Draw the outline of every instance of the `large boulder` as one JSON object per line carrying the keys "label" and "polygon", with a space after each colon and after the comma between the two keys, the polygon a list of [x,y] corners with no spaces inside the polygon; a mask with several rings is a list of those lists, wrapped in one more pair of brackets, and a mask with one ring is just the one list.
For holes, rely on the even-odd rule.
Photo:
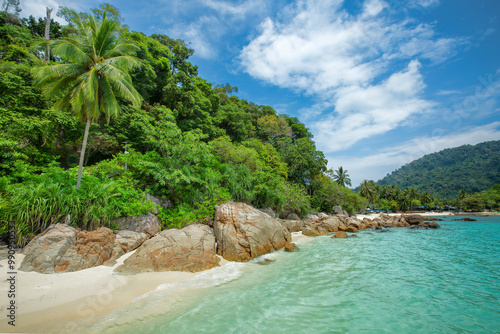
{"label": "large boulder", "polygon": [[115,233],[115,240],[113,250],[110,259],[103,264],[106,265],[112,265],[116,264],[116,260],[123,255],[137,248],[145,241],[150,238],[148,235],[142,232],[137,232],[126,230],[120,230]]}
{"label": "large boulder", "polygon": [[19,270],[24,271],[34,271],[47,274],[54,273],[54,268],[57,262],[76,241],[76,235],[78,231],[74,228],[64,224],[56,224],[48,227],[45,231],[34,238],[23,250],[25,257],[22,262]]}
{"label": "large boulder", "polygon": [[158,233],[160,229],[160,221],[158,217],[151,213],[146,215],[141,216],[123,217],[115,219],[114,222],[118,225],[120,230],[128,230],[141,233],[141,232],[145,233],[150,237],[151,237]]}
{"label": "large boulder", "polygon": [[328,234],[332,232],[336,232],[345,228],[342,222],[338,216],[326,216],[318,219],[312,222],[308,223],[303,227],[302,232],[304,235],[311,236],[319,236]]}
{"label": "large boulder", "polygon": [[295,220],[300,220],[300,217],[295,213],[290,213],[284,218],[287,220],[292,220],[297,221]]}
{"label": "large boulder", "polygon": [[269,215],[273,218],[276,218],[276,215],[274,211],[269,207],[266,207],[258,209],[263,212],[268,214]]}
{"label": "large boulder", "polygon": [[215,206],[214,230],[217,241],[217,253],[227,260],[232,261],[245,262],[262,255],[282,248],[291,241],[291,232],[279,222],[268,215],[253,207],[243,203],[228,202],[224,204]]}
{"label": "large boulder", "polygon": [[44,232],[33,239],[23,251],[26,256],[21,264],[20,270],[25,271],[34,271],[47,274],[54,273],[78,271],[103,264],[110,259],[113,252],[115,237],[113,233],[110,229],[103,227],[97,229],[93,231],[79,231],[71,227],[64,224],[57,224],[49,226]]}
{"label": "large boulder", "polygon": [[181,229],[174,229],[164,230],[154,237],[146,241],[137,249],[135,253],[125,260],[124,264],[115,269],[115,272],[127,274],[132,274],[142,272],[152,272],[175,271],[197,272],[219,266],[220,258],[216,256],[216,247],[215,238],[209,226],[200,224],[193,224]]}
{"label": "large boulder", "polygon": [[330,238],[348,238],[348,236],[346,232],[340,231],[336,233]]}
{"label": "large boulder", "polygon": [[112,254],[115,238],[113,233],[109,228],[101,227],[93,231],[79,231],[76,236],[76,241],[65,253],[62,257],[55,262],[54,272],[70,272],[77,271],[101,265],[110,259]]}
{"label": "large boulder", "polygon": [[408,224],[411,225],[417,225],[424,222],[424,220],[422,216],[414,214],[415,215],[407,215],[403,216],[403,217]]}

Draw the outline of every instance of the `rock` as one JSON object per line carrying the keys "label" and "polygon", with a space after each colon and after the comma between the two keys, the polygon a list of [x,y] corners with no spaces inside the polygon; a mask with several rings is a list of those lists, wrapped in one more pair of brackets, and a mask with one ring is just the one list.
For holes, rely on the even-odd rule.
{"label": "rock", "polygon": [[380,226],[375,226],[376,231],[377,230],[381,230],[383,228]]}
{"label": "rock", "polygon": [[77,271],[101,265],[110,259],[113,252],[115,237],[112,231],[105,227],[101,227],[93,231],[83,231],[77,232],[75,244],[70,247],[60,259],[56,259],[54,270],[54,272],[70,272]]}
{"label": "rock", "polygon": [[142,232],[137,232],[126,230],[119,230],[116,234],[116,242],[120,244],[123,249],[124,247],[124,252],[127,253],[137,248],[149,238],[147,234]]}
{"label": "rock", "polygon": [[359,237],[355,234],[352,234],[348,236],[351,238],[354,237],[358,238],[356,237]]}
{"label": "rock", "polygon": [[307,215],[304,219],[305,222],[309,222],[309,223],[318,219],[319,219],[319,216],[315,214],[311,214]]}
{"label": "rock", "polygon": [[343,215],[343,211],[342,207],[337,205],[338,206],[333,206],[333,208],[332,208],[334,213],[337,215]]}
{"label": "rock", "polygon": [[289,220],[277,219],[277,221],[281,223],[289,232],[298,232],[302,231],[303,227],[305,226],[305,222],[304,222],[300,220]]}
{"label": "rock", "polygon": [[419,215],[406,215],[402,217],[406,220],[406,221],[408,224],[413,225],[417,225],[424,222],[423,217]]}
{"label": "rock", "polygon": [[350,217],[349,213],[347,211],[343,210],[343,215],[346,217]]}
{"label": "rock", "polygon": [[42,233],[37,236],[24,248],[22,253],[26,255],[21,264],[19,270],[22,271],[37,271],[36,272],[49,274],[54,273],[54,268],[57,262],[76,241],[77,230],[64,224],[54,224],[56,225],[51,225]]}
{"label": "rock", "polygon": [[440,225],[435,222],[431,222],[426,224],[429,226],[427,227],[435,229],[440,228],[441,228]]}
{"label": "rock", "polygon": [[435,222],[423,222],[417,225],[413,225],[409,228],[414,229],[430,229],[428,228],[436,229],[441,227]]}
{"label": "rock", "polygon": [[287,243],[289,244],[285,245],[284,250],[287,252],[291,252],[296,251],[298,250],[298,246],[297,248],[296,244],[292,243]]}
{"label": "rock", "polygon": [[303,227],[302,232],[304,235],[311,236],[315,236],[326,235],[332,232],[336,232],[344,228],[343,224],[337,216],[328,216],[317,219],[317,220],[307,224]]}
{"label": "rock", "polygon": [[123,217],[115,219],[114,222],[118,225],[120,230],[128,230],[141,233],[141,232],[146,233],[150,238],[160,231],[160,220],[155,215],[151,214],[141,216]]}
{"label": "rock", "polygon": [[110,229],[101,227],[93,231],[79,231],[69,226],[62,224],[50,225],[47,230],[33,239],[23,251],[26,256],[21,265],[20,270],[25,271],[34,271],[48,274],[53,273],[77,271],[101,265],[110,259],[113,252],[115,241],[115,237]]}
{"label": "rock", "polygon": [[216,256],[215,239],[210,227],[202,224],[193,224],[181,229],[174,229],[164,230],[152,238],[146,241],[137,249],[135,253],[125,260],[124,264],[115,269],[115,272],[126,274],[132,274],[142,272],[183,271],[192,272],[197,272],[219,266],[220,258]]}
{"label": "rock", "polygon": [[293,213],[289,213],[286,217],[285,219],[288,220],[300,220],[300,218],[297,214]]}
{"label": "rock", "polygon": [[444,220],[440,218],[430,217],[424,217],[424,221],[442,221]]}
{"label": "rock", "polygon": [[217,254],[230,261],[245,262],[262,255],[282,248],[291,241],[291,234],[289,230],[276,220],[256,209],[246,204],[242,203],[229,202],[224,204],[215,206],[214,230],[217,241]]}
{"label": "rock", "polygon": [[355,226],[351,225],[350,225],[348,226],[347,227],[346,232],[350,232],[354,233],[359,231],[358,230]]}
{"label": "rock", "polygon": [[262,265],[268,265],[276,261],[275,259],[264,258],[256,262],[257,264]]}
{"label": "rock", "polygon": [[[146,194],[146,198],[151,201],[156,205],[161,207],[165,209],[170,208],[174,205],[173,204],[170,200],[153,196],[149,194]],[[156,215],[158,214],[158,207],[156,207],[154,211],[151,212]]]}
{"label": "rock", "polygon": [[459,219],[453,219],[453,221],[477,221],[476,219],[468,218],[463,218]]}
{"label": "rock", "polygon": [[337,232],[331,237],[334,238],[347,238],[348,236],[346,232],[340,231],[338,232]]}
{"label": "rock", "polygon": [[273,218],[276,218],[275,212],[270,208],[269,207],[265,207],[265,208],[258,209],[261,211],[268,214],[269,215]]}

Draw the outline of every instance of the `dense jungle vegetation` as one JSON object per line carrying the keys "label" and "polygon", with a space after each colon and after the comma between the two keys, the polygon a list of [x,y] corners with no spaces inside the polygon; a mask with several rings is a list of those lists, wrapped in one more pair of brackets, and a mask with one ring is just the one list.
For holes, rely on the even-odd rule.
{"label": "dense jungle vegetation", "polygon": [[427,155],[408,164],[398,169],[377,182],[380,185],[396,185],[401,188],[414,187],[421,191],[426,191],[435,196],[442,198],[454,198],[461,189],[469,193],[484,192],[500,182],[500,141],[491,141],[473,145],[467,145],[443,150],[439,152]]}
{"label": "dense jungle vegetation", "polygon": [[[366,200],[333,180],[323,153],[317,150],[311,133],[297,118],[279,114],[270,106],[259,105],[234,96],[238,89],[228,84],[212,84],[197,75],[197,67],[188,61],[194,52],[183,41],[158,34],[149,36],[130,30],[120,23],[119,10],[105,3],[90,13],[79,13],[83,27],[69,10],[62,7],[59,12],[70,24],[63,26],[52,20],[50,27],[50,42],[43,43],[44,19],[20,19],[5,13],[0,13],[0,218],[0,234],[6,234],[8,221],[15,221],[19,242],[25,242],[49,225],[69,218],[72,225],[89,229],[104,226],[114,228],[113,218],[144,214],[153,209],[154,204],[146,198],[146,193],[172,202],[172,208],[160,208],[158,213],[164,228],[181,227],[194,222],[202,222],[213,215],[214,205],[229,200],[244,202],[260,207],[270,207],[282,218],[293,212],[302,217],[313,210],[331,212],[334,205],[339,205],[352,213],[367,206]],[[82,32],[109,29],[112,33],[107,48],[134,51],[120,61],[99,61],[91,65],[67,45],[73,43],[85,51]],[[108,91],[102,89],[106,82],[101,80],[116,70],[124,71]],[[70,71],[83,71],[90,84],[101,87],[94,93],[85,87],[81,77]],[[76,187],[82,141],[87,143],[82,159],[83,169],[80,186]],[[89,33],[94,43],[104,43],[98,33]],[[134,100],[125,93],[135,90],[141,95]],[[66,95],[70,86],[80,90],[72,96]],[[50,61],[45,61],[47,44],[51,49]],[[116,104],[109,96],[114,88]],[[99,66],[95,81],[91,77]],[[88,140],[84,139],[88,122]],[[127,74],[125,69],[129,64],[131,69]],[[117,47],[121,43],[130,47]]]}

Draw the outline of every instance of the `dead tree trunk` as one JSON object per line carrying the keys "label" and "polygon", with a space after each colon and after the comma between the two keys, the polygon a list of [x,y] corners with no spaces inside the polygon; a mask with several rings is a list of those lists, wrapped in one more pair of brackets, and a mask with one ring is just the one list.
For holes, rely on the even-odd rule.
{"label": "dead tree trunk", "polygon": [[[51,20],[50,16],[53,9],[48,9],[50,8],[46,7],[46,16],[45,35],[45,39],[48,40],[50,39],[50,28]],[[50,49],[49,45],[47,45],[46,56],[46,61],[48,62],[50,59]]]}

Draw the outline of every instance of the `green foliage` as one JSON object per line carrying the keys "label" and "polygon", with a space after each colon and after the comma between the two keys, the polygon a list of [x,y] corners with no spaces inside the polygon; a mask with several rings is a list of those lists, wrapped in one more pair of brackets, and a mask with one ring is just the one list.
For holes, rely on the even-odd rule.
{"label": "green foliage", "polygon": [[312,206],[314,210],[331,213],[333,211],[333,207],[338,205],[351,214],[363,210],[367,205],[367,201],[352,190],[342,186],[330,178],[324,175],[318,175],[313,179],[312,183],[315,189],[315,193],[312,197]]}
{"label": "green foliage", "polygon": [[489,189],[494,185],[500,183],[500,141],[490,141],[473,146],[467,145],[449,149],[427,155],[402,167],[388,175],[377,183],[381,185],[394,184],[401,188],[413,186],[420,191],[427,191],[434,196],[442,198],[447,197],[455,197],[458,191],[462,189],[469,193],[478,192]]}
{"label": "green foliage", "polygon": [[213,219],[215,212],[215,205],[218,205],[226,203],[232,200],[231,196],[225,188],[218,188],[215,194],[214,194],[197,204],[191,205],[184,203],[173,208],[168,209],[160,208],[158,216],[161,220],[164,229],[173,228],[182,228],[192,223],[210,223]]}

